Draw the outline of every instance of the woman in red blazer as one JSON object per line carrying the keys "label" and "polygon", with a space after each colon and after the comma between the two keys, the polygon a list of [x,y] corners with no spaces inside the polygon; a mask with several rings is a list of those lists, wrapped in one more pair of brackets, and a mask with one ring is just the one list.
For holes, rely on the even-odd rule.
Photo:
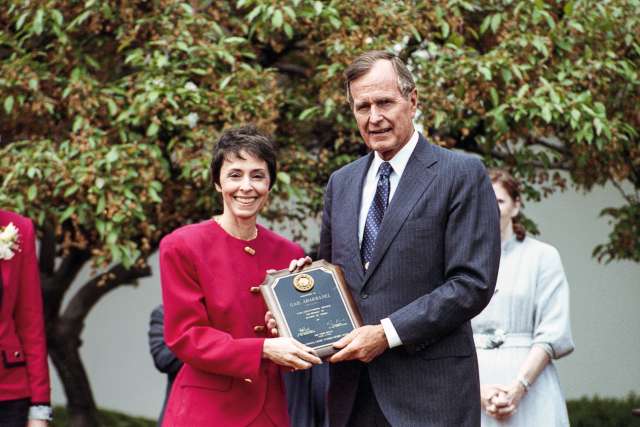
{"label": "woman in red blazer", "polygon": [[169,347],[184,364],[174,383],[163,422],[164,427],[257,426],[289,426],[284,388],[279,365],[294,369],[305,369],[321,362],[311,349],[292,339],[269,337],[264,324],[266,308],[257,286],[263,281],[267,270],[288,268],[290,260],[303,256],[302,248],[256,223],[256,217],[265,203],[276,176],[276,155],[271,139],[249,126],[224,132],[214,150],[211,171],[213,184],[223,198],[223,213],[209,220],[180,228],[164,238],[160,245],[160,264],[165,316],[165,338]]}
{"label": "woman in red blazer", "polygon": [[2,360],[0,364],[0,427],[30,427],[45,426],[51,417],[50,398],[50,389],[40,283],[36,256],[34,227],[29,219],[8,211],[0,210],[0,352]]}

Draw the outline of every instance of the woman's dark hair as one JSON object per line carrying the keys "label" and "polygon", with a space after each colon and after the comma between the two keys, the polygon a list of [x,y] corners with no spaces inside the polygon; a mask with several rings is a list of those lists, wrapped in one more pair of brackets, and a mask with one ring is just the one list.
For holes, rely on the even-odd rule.
{"label": "woman's dark hair", "polygon": [[[497,168],[488,169],[488,174],[492,183],[501,185],[509,195],[513,201],[522,203],[521,199],[520,186],[519,182],[506,170]],[[519,212],[518,215],[512,219],[512,228],[517,240],[520,241],[524,240],[527,231],[521,221],[521,215]]]}
{"label": "woman's dark hair", "polygon": [[224,131],[220,137],[218,142],[214,148],[210,168],[212,184],[216,184],[220,185],[220,173],[224,160],[232,156],[242,159],[244,159],[241,154],[243,152],[251,155],[266,162],[270,179],[269,188],[271,189],[275,183],[277,170],[276,151],[275,145],[271,137],[260,131],[253,125],[245,125]]}

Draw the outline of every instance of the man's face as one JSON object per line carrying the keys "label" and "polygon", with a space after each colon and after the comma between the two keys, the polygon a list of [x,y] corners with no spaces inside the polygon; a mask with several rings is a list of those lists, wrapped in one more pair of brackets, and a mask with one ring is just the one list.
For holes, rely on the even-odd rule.
{"label": "man's face", "polygon": [[384,60],[378,60],[368,73],[351,82],[350,90],[353,101],[353,110],[361,136],[369,148],[378,152],[382,159],[389,160],[408,142],[414,131],[412,121],[415,115],[417,106],[417,93],[415,88],[408,97],[404,98],[399,90],[396,73],[390,61]]}

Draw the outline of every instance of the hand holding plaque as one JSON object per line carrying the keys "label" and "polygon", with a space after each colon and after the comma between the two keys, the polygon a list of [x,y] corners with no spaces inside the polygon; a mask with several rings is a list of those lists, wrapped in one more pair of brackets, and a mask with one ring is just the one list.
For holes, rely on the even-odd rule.
{"label": "hand holding plaque", "polygon": [[300,271],[291,272],[287,269],[268,274],[260,288],[268,308],[275,318],[280,336],[291,337],[315,350],[320,357],[327,357],[338,351],[333,348],[333,343],[362,325],[361,319],[339,267],[322,260],[312,263]]}

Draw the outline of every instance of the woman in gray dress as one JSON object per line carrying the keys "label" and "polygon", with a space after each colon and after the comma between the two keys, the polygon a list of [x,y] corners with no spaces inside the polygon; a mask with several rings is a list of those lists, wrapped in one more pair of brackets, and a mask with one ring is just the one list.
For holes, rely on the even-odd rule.
{"label": "woman in gray dress", "polygon": [[569,425],[565,401],[561,390],[557,373],[552,361],[568,354],[574,349],[569,320],[569,289],[558,251],[554,247],[525,235],[524,227],[519,223],[519,213],[521,202],[518,182],[505,171],[494,169],[489,172],[500,210],[502,250],[499,273],[495,293],[489,305],[472,322],[479,363],[481,388],[482,426],[544,426],[548,427]]}

